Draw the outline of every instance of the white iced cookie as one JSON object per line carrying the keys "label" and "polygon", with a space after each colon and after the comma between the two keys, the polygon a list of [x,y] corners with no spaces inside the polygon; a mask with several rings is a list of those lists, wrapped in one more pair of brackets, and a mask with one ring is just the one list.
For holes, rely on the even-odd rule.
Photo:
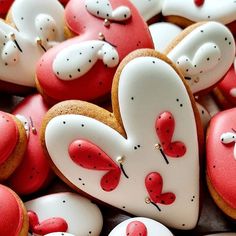
{"label": "white iced cookie", "polygon": [[178,26],[171,23],[165,22],[158,22],[160,23],[156,23],[149,26],[149,28],[154,44],[155,50],[160,51],[158,52],[163,52],[171,41],[183,30]]}
{"label": "white iced cookie", "polygon": [[146,21],[150,20],[153,17],[161,13],[161,11],[164,0],[151,0],[153,1],[147,0],[131,0],[131,1],[139,11],[140,13]]}
{"label": "white iced cookie", "polygon": [[218,21],[224,24],[228,24],[236,20],[236,4],[234,0],[228,0],[224,1],[220,0],[197,0],[199,1],[189,0],[182,1],[176,0],[165,0],[163,4],[162,13],[165,16],[178,16],[183,17],[194,22],[205,21]]}
{"label": "white iced cookie", "polygon": [[98,207],[89,200],[74,193],[64,192],[66,193],[59,193],[48,195],[26,202],[25,204],[28,213],[30,225],[30,231],[33,233],[28,235],[43,235],[56,232],[65,232],[73,235],[80,236],[89,235],[94,236],[98,236],[102,228],[103,221],[101,213]]}
{"label": "white iced cookie", "polygon": [[[191,229],[197,224],[199,209],[199,165],[198,136],[199,124],[196,122],[191,100],[183,82],[174,68],[164,60],[158,57],[168,59],[153,50],[142,50],[133,54],[137,57],[119,67],[118,71],[113,83],[117,84],[117,91],[113,91],[119,105],[120,117],[117,113],[113,115],[91,104],[73,101],[61,103],[60,107],[55,106],[48,113],[50,120],[46,119],[44,134],[44,140],[48,153],[57,170],[60,177],[66,181],[92,196],[104,202],[138,216],[143,216],[155,219],[171,227],[182,229]],[[121,136],[120,123],[122,119],[125,135]],[[106,125],[107,119],[114,122],[113,126]],[[70,110],[72,114],[66,114],[62,112]],[[100,119],[96,120],[97,115]],[[181,211],[181,217],[178,216]]]}
{"label": "white iced cookie", "polygon": [[173,236],[173,234],[165,226],[158,222],[148,218],[138,217],[137,217],[126,220],[118,225],[110,232],[108,236],[123,236],[127,235],[134,236],[157,236],[155,235],[162,236]]}
{"label": "white iced cookie", "polygon": [[221,24],[216,22],[207,22],[209,23],[197,24],[191,28],[188,28],[184,31],[175,39],[170,44],[170,46],[165,52],[169,58],[173,61],[183,74],[193,93],[197,93],[210,88],[220,81],[233,63],[235,52],[235,43],[232,35],[228,28]]}
{"label": "white iced cookie", "polygon": [[47,50],[59,42],[64,41],[64,9],[60,3],[56,0],[39,1],[29,0],[18,0],[13,3],[10,13],[11,17],[11,23],[16,27],[14,28],[2,21],[0,21],[0,80],[20,85],[31,87],[35,87],[34,77],[36,64],[38,60],[43,54]]}

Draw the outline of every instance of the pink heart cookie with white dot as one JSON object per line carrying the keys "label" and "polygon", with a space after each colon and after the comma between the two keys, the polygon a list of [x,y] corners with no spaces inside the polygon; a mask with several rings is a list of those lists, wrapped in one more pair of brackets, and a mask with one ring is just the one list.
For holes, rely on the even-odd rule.
{"label": "pink heart cookie with white dot", "polygon": [[[42,129],[42,141],[50,157],[50,161],[59,176],[69,184],[99,200],[135,215],[140,215],[156,219],[172,227],[183,229],[189,229],[194,228],[198,220],[199,204],[199,143],[198,139],[201,135],[196,109],[191,96],[187,91],[179,73],[166,57],[152,50],[140,50],[129,55],[119,67],[114,78],[113,87],[113,101],[114,114],[89,103],[77,101],[69,101],[58,104],[49,111],[45,118]],[[190,132],[182,132],[186,129]],[[181,211],[181,217],[178,216]]]}
{"label": "pink heart cookie with white dot", "polygon": [[155,235],[164,236],[173,236],[173,235],[165,226],[158,222],[151,219],[146,218],[142,217],[135,217],[137,218],[133,218],[126,220],[118,225],[110,232],[108,236],[114,236],[118,235],[123,236],[157,236]]}
{"label": "pink heart cookie with white dot", "polygon": [[117,67],[122,59],[128,54],[133,51],[140,48],[153,48],[153,43],[147,26],[144,20],[137,10],[129,0],[106,0],[102,1],[88,0],[83,1],[77,0],[71,0],[67,5],[65,11],[65,17],[69,28],[75,36],[75,37],[60,44],[49,51],[42,57],[37,66],[36,76],[37,86],[41,94],[51,103],[71,99],[77,99],[91,101],[103,99],[110,94],[113,77]]}

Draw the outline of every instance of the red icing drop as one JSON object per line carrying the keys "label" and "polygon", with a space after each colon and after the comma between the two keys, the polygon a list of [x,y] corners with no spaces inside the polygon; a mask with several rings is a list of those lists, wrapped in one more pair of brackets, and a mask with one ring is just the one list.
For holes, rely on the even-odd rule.
{"label": "red icing drop", "polygon": [[146,227],[142,222],[138,221],[134,221],[130,222],[127,226],[126,231],[126,235],[129,236],[147,236],[147,229]]}
{"label": "red icing drop", "polygon": [[14,0],[0,0],[0,16],[4,18],[5,18],[5,16],[9,10]]}
{"label": "red icing drop", "polygon": [[30,231],[36,234],[43,235],[55,232],[66,232],[68,228],[67,222],[63,219],[58,217],[55,217],[48,219],[45,220],[40,223],[38,219],[38,217],[36,213],[32,211],[28,211],[29,223],[29,225]]}
{"label": "red icing drop", "polygon": [[155,128],[160,141],[160,145],[161,145],[165,154],[171,157],[182,157],[186,152],[186,148],[185,144],[179,141],[171,142],[172,140],[173,135],[175,127],[175,123],[173,115],[169,112],[164,112],[159,115],[159,116],[156,121]]}
{"label": "red icing drop", "polygon": [[171,193],[172,192],[162,193],[163,183],[163,181],[161,176],[160,174],[156,172],[151,172],[153,173],[148,174],[145,179],[145,185],[150,197],[150,200],[155,203],[159,203],[161,204],[168,205],[172,204],[175,200],[175,194]]}
{"label": "red icing drop", "polygon": [[203,5],[205,0],[194,0],[194,3],[199,7]]}
{"label": "red icing drop", "polygon": [[70,1],[68,0],[60,0],[61,3],[65,6],[66,6],[66,4]]}
{"label": "red icing drop", "polygon": [[1,132],[0,141],[0,165],[4,163],[9,157],[12,153],[18,141],[19,135],[17,126],[15,122],[11,116],[4,112],[0,112],[0,128]]}
{"label": "red icing drop", "polygon": [[89,170],[104,171],[108,171],[102,178],[100,182],[101,187],[105,191],[111,191],[115,189],[119,183],[120,179],[121,171],[118,165],[104,152],[98,147],[92,143],[88,141],[84,140],[77,140],[73,142],[72,142],[69,147],[69,154],[72,160],[77,164],[84,168],[91,169]]}
{"label": "red icing drop", "polygon": [[17,199],[16,195],[8,188],[2,185],[0,185],[0,210],[1,214],[0,225],[0,234],[5,236],[6,235],[11,236],[9,235],[15,236],[19,235],[21,230],[23,226],[24,213],[21,205],[19,199]]}

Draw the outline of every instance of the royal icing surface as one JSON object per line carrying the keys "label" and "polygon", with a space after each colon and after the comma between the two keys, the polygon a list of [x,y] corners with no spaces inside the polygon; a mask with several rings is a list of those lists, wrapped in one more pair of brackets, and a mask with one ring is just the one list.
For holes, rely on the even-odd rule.
{"label": "royal icing surface", "polygon": [[236,129],[235,125],[236,113],[236,109],[231,109],[219,113],[212,118],[208,131],[207,146],[207,152],[206,150],[207,158],[207,174],[209,178],[210,182],[214,188],[223,200],[232,208],[236,209],[236,196],[235,192],[236,186],[236,163],[234,153],[234,144],[233,139],[234,133],[236,137],[236,133],[233,131]]}
{"label": "royal icing surface", "polygon": [[234,60],[234,65],[232,65],[227,73],[221,82],[219,83],[218,87],[223,95],[226,99],[226,100],[230,102],[233,106],[236,105],[236,64],[235,62],[236,60]]}
{"label": "royal icing surface", "polygon": [[164,0],[151,0],[153,1],[148,0],[144,0],[140,1],[141,0],[131,0],[131,1],[139,11],[140,13],[146,21],[150,20],[153,17],[161,13],[162,5]]}
{"label": "royal icing surface", "polygon": [[73,234],[74,235],[67,233],[61,232],[58,232],[54,233],[47,234],[44,236],[77,236]]}
{"label": "royal icing surface", "polygon": [[0,165],[1,165],[7,160],[14,150],[17,144],[19,136],[19,133],[18,128],[15,122],[11,116],[4,112],[0,112],[0,128],[1,132],[0,145]]}
{"label": "royal icing surface", "polygon": [[1,215],[0,226],[0,231],[2,235],[5,235],[18,236],[20,233],[24,223],[24,213],[19,201],[10,189],[2,185],[0,185],[0,206],[2,217]]}
{"label": "royal icing surface", "polygon": [[[38,222],[40,224],[32,224],[40,226],[42,224],[42,228],[47,232],[49,230],[55,230],[50,233],[57,232],[63,232],[62,229],[69,234],[73,234],[77,236],[82,236],[86,235],[97,236],[99,235],[102,228],[103,221],[101,213],[98,207],[89,200],[74,193],[64,192],[66,193],[60,193],[48,195],[29,201],[25,203],[26,209],[27,207],[28,214],[34,212],[35,216],[29,218],[32,220],[29,222]],[[38,233],[34,231],[33,235],[38,235]],[[54,235],[60,235],[59,233]],[[29,232],[29,236],[31,235]]]}
{"label": "royal icing surface", "polygon": [[28,142],[24,157],[21,164],[9,179],[7,184],[19,194],[24,195],[36,192],[43,187],[48,183],[52,174],[50,168],[43,151],[39,137],[40,133],[39,131],[41,126],[42,119],[47,111],[48,107],[43,100],[43,98],[38,94],[27,97],[13,110],[13,113],[17,118],[21,120],[28,134]]}
{"label": "royal icing surface", "polygon": [[33,87],[35,86],[34,77],[36,63],[45,51],[53,46],[58,42],[64,40],[64,17],[63,19],[64,10],[60,3],[56,0],[41,1],[25,0],[14,1],[11,10],[12,23],[15,25],[16,29],[2,21],[0,23],[0,46],[1,50],[0,57],[0,79],[7,82]]}
{"label": "royal icing surface", "polygon": [[171,41],[182,31],[182,29],[176,25],[166,22],[158,22],[160,23],[156,23],[149,26],[149,28],[154,44],[155,50],[160,51],[158,52],[163,52]]}
{"label": "royal icing surface", "polygon": [[173,236],[173,235],[165,226],[158,222],[151,219],[146,218],[142,217],[136,217],[124,221],[117,226],[110,232],[108,236],[126,235],[133,236],[139,235],[144,236],[157,236],[155,235],[164,236]]}
{"label": "royal icing surface", "polygon": [[[109,204],[136,215],[140,215],[154,218],[172,227],[186,229],[193,228],[197,222],[199,206],[199,169],[197,133],[195,120],[191,102],[182,81],[170,65],[155,57],[140,57],[134,59],[127,64],[121,73],[118,88],[119,105],[123,123],[127,135],[127,139],[108,126],[94,119],[81,115],[60,115],[49,121],[45,131],[45,139],[48,152],[52,160],[62,175],[81,190]],[[157,186],[156,197],[152,194],[152,186]],[[153,182],[148,183],[150,175],[155,175]],[[177,217],[181,210],[182,217]],[[145,156],[145,166],[142,164]],[[163,187],[157,187],[161,182]],[[171,195],[165,196],[170,191]],[[186,129],[190,132],[182,132]]]}
{"label": "royal icing surface", "polygon": [[[94,100],[105,96],[110,93],[113,76],[119,63],[126,55],[135,50],[141,48],[153,48],[153,43],[146,24],[141,16],[132,4],[128,0],[92,1],[71,0],[67,5],[65,12],[65,16],[68,26],[77,36],[56,46],[43,55],[38,64],[36,74],[39,84],[42,89],[44,94],[56,101],[71,99]],[[104,3],[113,12],[117,10],[115,19],[105,19],[100,17],[108,11],[106,8],[102,9]],[[123,9],[129,9],[131,13],[130,18],[123,21],[117,21],[117,14],[122,16]],[[90,10],[94,7],[98,10]]]}
{"label": "royal icing surface", "polygon": [[70,80],[77,79],[86,74],[96,63],[99,59],[103,61],[104,65],[111,68],[117,66],[119,62],[119,57],[118,53],[114,47],[107,43],[100,40],[92,40],[90,41],[86,41],[76,45],[72,45],[66,48],[59,53],[57,55],[53,63],[53,70],[55,74],[59,78],[63,80]]}
{"label": "royal icing surface", "polygon": [[195,22],[202,21],[218,21],[224,24],[227,24],[232,22],[235,21],[236,17],[236,2],[233,0],[222,1],[220,0],[209,0],[201,1],[187,0],[183,2],[184,1],[174,0],[167,0],[163,2],[162,14],[165,16],[170,16],[170,15],[183,17]]}
{"label": "royal icing surface", "polygon": [[168,52],[168,56],[177,66],[183,74],[193,93],[199,92],[208,88],[216,84],[222,78],[229,68],[233,62],[235,53],[235,46],[234,39],[230,31],[223,25],[219,23],[215,22],[209,22],[195,28],[195,29],[183,38],[173,49]]}

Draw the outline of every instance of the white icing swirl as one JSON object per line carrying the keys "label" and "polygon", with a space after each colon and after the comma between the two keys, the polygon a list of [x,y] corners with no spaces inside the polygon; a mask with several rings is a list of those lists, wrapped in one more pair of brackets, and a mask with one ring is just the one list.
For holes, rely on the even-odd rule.
{"label": "white icing swirl", "polygon": [[56,57],[53,63],[53,70],[55,74],[59,79],[64,80],[73,80],[78,78],[82,76],[88,72],[95,64],[99,59],[103,61],[104,65],[111,68],[117,66],[119,62],[119,55],[115,48],[108,43],[103,41],[97,40],[92,40],[90,41],[86,41],[79,44],[72,45],[66,48],[59,53]]}
{"label": "white icing swirl", "polygon": [[115,21],[124,21],[130,18],[131,16],[131,11],[128,7],[124,6],[117,7],[117,8],[113,10],[111,4],[109,0],[96,0],[98,1],[90,0],[85,0],[85,6],[88,12],[96,17],[104,19],[114,20]]}

